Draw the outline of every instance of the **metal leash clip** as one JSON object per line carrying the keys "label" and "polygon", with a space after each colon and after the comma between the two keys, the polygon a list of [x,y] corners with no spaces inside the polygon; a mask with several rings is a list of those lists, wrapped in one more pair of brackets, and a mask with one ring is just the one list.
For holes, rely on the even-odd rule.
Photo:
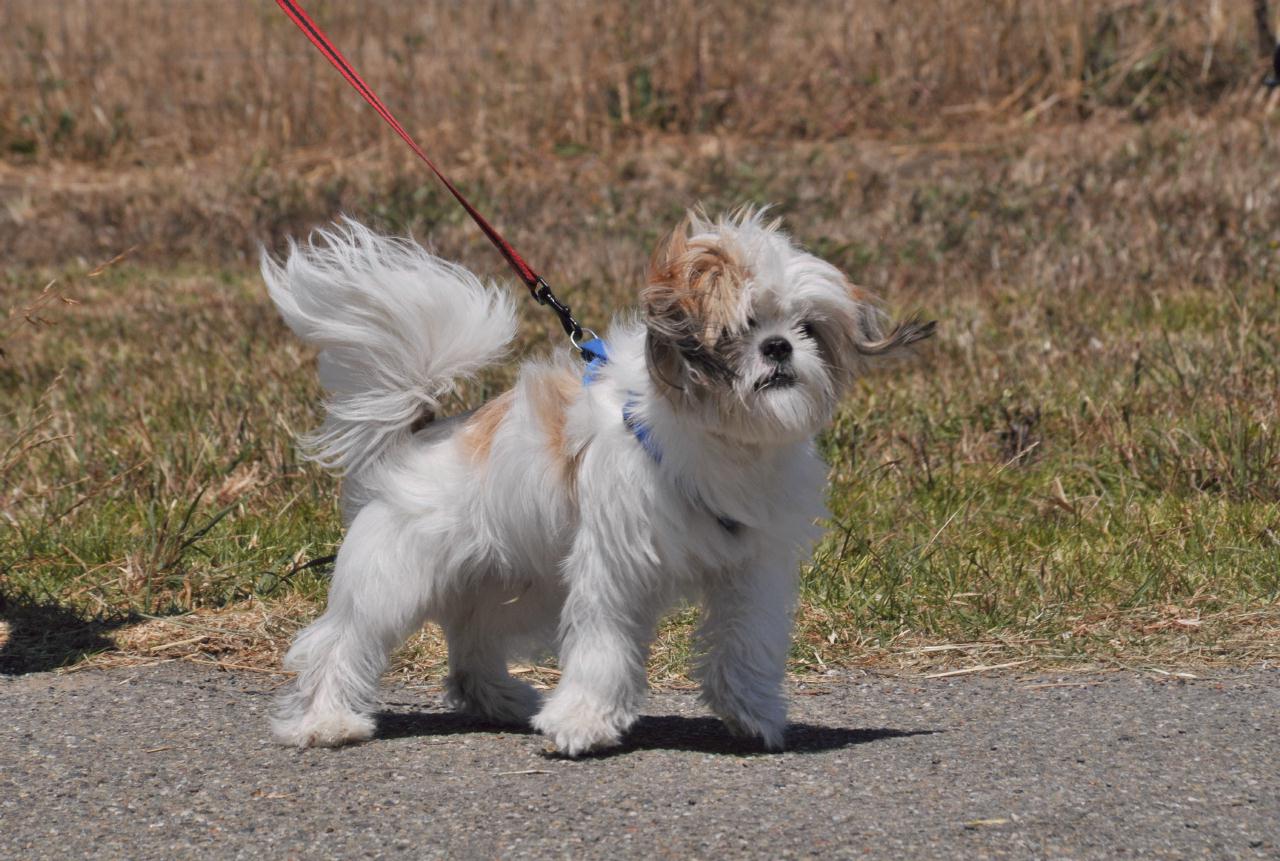
{"label": "metal leash clip", "polygon": [[591,328],[581,328],[577,333],[570,335],[570,340],[576,350],[584,356],[589,356],[594,355],[593,346],[601,341],[598,336]]}
{"label": "metal leash clip", "polygon": [[545,280],[539,276],[534,287],[531,292],[536,301],[541,305],[549,306],[557,316],[566,334],[579,352],[583,352],[580,342],[583,337],[584,329],[572,315],[570,307],[559,300],[554,294]]}

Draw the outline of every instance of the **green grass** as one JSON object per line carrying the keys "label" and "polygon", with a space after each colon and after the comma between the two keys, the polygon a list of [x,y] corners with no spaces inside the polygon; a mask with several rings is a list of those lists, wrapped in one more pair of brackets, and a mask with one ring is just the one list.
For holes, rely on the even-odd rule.
{"label": "green grass", "polygon": [[[569,152],[555,166],[590,193],[550,199],[524,232],[582,318],[596,324],[628,305],[653,240],[694,200],[715,208],[748,200],[778,200],[792,231],[903,313],[918,308],[941,322],[939,335],[916,356],[864,379],[820,441],[831,468],[832,523],[805,572],[796,668],[862,660],[931,665],[939,655],[1160,663],[1255,660],[1280,656],[1280,362],[1280,194],[1273,176],[1280,157],[1269,122],[1183,117],[1149,126],[1086,125],[989,142],[896,148],[846,143],[742,147],[732,160],[718,152],[629,152],[601,162]],[[290,435],[315,424],[319,404],[312,360],[280,325],[250,265],[189,253],[175,266],[151,249],[91,277],[86,266],[11,269],[3,275],[4,302],[14,310],[0,340],[0,611],[31,626],[44,608],[113,625],[132,619],[250,606],[301,620],[323,601],[324,570],[302,566],[333,551],[340,538],[333,479],[298,459]],[[384,226],[429,235],[440,250],[498,271],[468,227],[419,201],[407,176],[392,170],[318,188],[298,186],[271,204],[281,224],[308,223],[390,193],[372,215]],[[480,181],[481,195],[510,204],[502,219],[519,221],[545,179],[496,174]],[[666,674],[683,667],[692,615],[685,611],[665,627],[656,664]],[[526,307],[521,349],[563,348],[548,316]],[[510,380],[505,366],[461,394],[458,407],[478,402]],[[438,645],[423,640],[406,653],[421,667],[438,667]],[[27,323],[22,312],[56,276],[56,285]],[[537,223],[557,223],[553,242],[538,234]],[[671,183],[670,160],[683,153],[678,182]]]}

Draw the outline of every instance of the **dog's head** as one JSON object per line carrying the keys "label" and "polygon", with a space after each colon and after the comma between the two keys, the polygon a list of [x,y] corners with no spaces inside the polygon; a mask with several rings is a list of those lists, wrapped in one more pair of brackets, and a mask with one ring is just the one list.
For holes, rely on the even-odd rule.
{"label": "dog's head", "polygon": [[743,442],[774,444],[807,438],[829,420],[839,399],[870,359],[898,351],[932,334],[933,323],[906,322],[885,335],[885,318],[865,293],[852,285],[835,267],[799,249],[779,227],[778,220],[766,221],[760,211],[745,210],[715,221],[691,214],[656,252],[642,300],[646,314],[648,371],[658,387],[676,407],[713,431]]}

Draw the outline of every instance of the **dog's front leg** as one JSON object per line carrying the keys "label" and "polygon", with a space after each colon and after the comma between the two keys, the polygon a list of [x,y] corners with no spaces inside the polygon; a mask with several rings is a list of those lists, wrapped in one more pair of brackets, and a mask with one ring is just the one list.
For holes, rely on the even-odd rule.
{"label": "dog's front leg", "polygon": [[765,554],[745,570],[718,572],[706,584],[703,617],[697,633],[700,656],[696,669],[703,700],[735,735],[759,737],[768,749],[777,750],[783,748],[787,706],[783,685],[793,619],[796,587],[795,562],[786,553]]}
{"label": "dog's front leg", "polygon": [[647,585],[654,579],[630,570],[619,571],[616,557],[612,559],[589,540],[580,540],[568,562],[569,593],[562,612],[560,655],[562,674],[556,690],[533,720],[534,728],[551,738],[560,752],[571,757],[617,745],[623,733],[634,723],[646,689],[646,659],[660,607]]}

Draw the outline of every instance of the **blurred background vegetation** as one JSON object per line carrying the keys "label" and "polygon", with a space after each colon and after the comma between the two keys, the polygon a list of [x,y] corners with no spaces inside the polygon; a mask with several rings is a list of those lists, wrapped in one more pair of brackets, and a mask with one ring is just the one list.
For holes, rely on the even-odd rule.
{"label": "blurred background vegetation", "polygon": [[[867,379],[820,442],[832,466],[831,530],[807,569],[796,669],[859,661],[931,668],[941,662],[1231,663],[1280,659],[1280,281],[1280,200],[1276,97],[1260,88],[1274,16],[1256,0],[893,0],[578,2],[398,0],[359,4],[314,0],[307,7],[415,136],[590,322],[630,306],[652,244],[688,207],[772,203],[796,237],[883,298],[894,315],[918,309],[941,321],[939,336],[916,358]],[[267,0],[0,0],[6,34],[0,62],[0,292],[0,619],[0,671],[55,666],[98,652],[98,660],[186,659],[272,667],[282,641],[323,602],[325,557],[339,540],[334,480],[298,460],[290,435],[315,423],[319,405],[311,359],[278,323],[255,274],[257,252],[343,213],[418,238],[487,275],[507,279],[501,262],[429,174]],[[665,626],[655,660],[662,674],[682,672],[689,612]],[[561,349],[552,320],[527,307],[522,350]],[[432,671],[440,648],[429,631],[404,652],[402,669]],[[511,378],[501,367],[463,393],[458,408],[476,404]]]}

